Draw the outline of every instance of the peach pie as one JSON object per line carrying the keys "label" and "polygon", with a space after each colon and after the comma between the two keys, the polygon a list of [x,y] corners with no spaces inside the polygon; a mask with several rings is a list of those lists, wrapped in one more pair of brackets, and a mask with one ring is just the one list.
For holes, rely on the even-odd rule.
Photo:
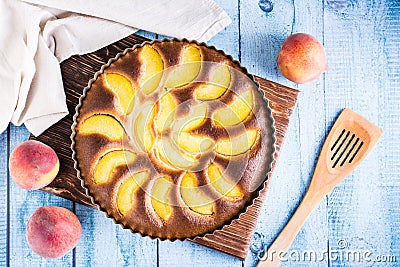
{"label": "peach pie", "polygon": [[273,122],[268,104],[253,79],[239,63],[219,50],[196,42],[175,39],[143,43],[125,51],[113,59],[98,72],[85,90],[74,118],[73,139],[74,160],[84,187],[97,205],[119,224],[143,235],[171,240],[193,238],[220,229],[238,217],[252,202],[262,187],[273,160],[274,146],[274,135]]}

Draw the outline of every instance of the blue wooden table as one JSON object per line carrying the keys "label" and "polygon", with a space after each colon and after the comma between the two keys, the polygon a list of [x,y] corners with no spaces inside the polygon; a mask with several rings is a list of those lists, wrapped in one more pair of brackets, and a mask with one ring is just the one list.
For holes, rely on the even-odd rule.
{"label": "blue wooden table", "polygon": [[[10,126],[0,137],[0,251],[0,266],[214,266],[255,266],[257,253],[263,245],[269,245],[284,226],[299,203],[309,184],[321,146],[338,113],[345,107],[349,107],[379,126],[384,132],[378,144],[365,161],[321,202],[305,224],[291,247],[283,265],[292,266],[400,266],[400,2],[396,0],[359,1],[353,0],[289,1],[272,1],[274,7],[270,13],[266,1],[250,0],[216,0],[232,17],[233,23],[209,42],[239,60],[253,74],[300,90],[301,94],[290,124],[260,217],[251,249],[245,261],[224,254],[189,242],[163,242],[142,237],[122,229],[97,210],[39,191],[25,191],[14,184],[8,172],[8,156],[15,146],[29,138],[26,128]],[[66,207],[76,213],[82,224],[83,231],[78,247],[60,259],[44,259],[31,252],[25,239],[25,226],[31,214],[38,208],[45,205],[54,205]],[[277,68],[275,61],[280,45],[286,37],[295,32],[304,32],[314,35],[323,43],[327,54],[329,70],[316,81],[302,85],[292,83],[282,77]],[[163,37],[151,33],[139,32],[143,36],[154,39]]]}

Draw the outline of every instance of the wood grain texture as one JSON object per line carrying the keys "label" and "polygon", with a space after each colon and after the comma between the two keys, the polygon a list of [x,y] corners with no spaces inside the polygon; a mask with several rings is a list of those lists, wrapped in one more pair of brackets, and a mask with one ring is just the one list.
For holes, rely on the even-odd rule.
{"label": "wood grain texture", "polygon": [[[278,162],[277,167],[270,185],[259,220],[256,231],[263,234],[265,245],[270,245],[287,222],[300,202],[308,186],[313,168],[318,154],[320,145],[325,133],[325,123],[323,113],[314,111],[324,110],[324,104],[323,76],[315,82],[303,85],[295,113],[294,113],[282,153],[284,160]],[[241,1],[241,25],[242,63],[248,65],[251,72],[294,88],[299,86],[288,81],[280,74],[275,61],[283,40],[291,34],[299,31],[310,33],[320,40],[323,41],[322,2],[313,3],[304,2],[300,5],[293,1],[285,1],[275,2],[272,12],[266,13],[261,10],[254,1]],[[295,241],[292,245],[291,250],[303,251],[305,249],[313,250],[317,252],[326,251],[328,232],[326,218],[326,204],[322,203],[311,215],[301,230]],[[246,259],[245,266],[252,266],[257,262],[258,258],[256,254],[250,253]],[[327,264],[327,259],[320,262],[310,262],[308,266],[323,266]]]}
{"label": "wood grain texture", "polygon": [[[55,197],[38,190],[33,190],[27,191],[17,186],[14,182],[10,181],[9,186],[9,202],[10,206],[9,211],[9,229],[8,227],[10,248],[8,266],[71,266],[73,259],[73,252],[71,251],[61,258],[49,260],[43,258],[32,252],[26,241],[26,225],[32,213],[39,207],[52,205],[65,207],[72,210],[72,202],[63,198]],[[10,126],[10,152],[20,143],[27,140],[29,136],[29,133],[25,127],[20,127]]]}
{"label": "wood grain texture", "polygon": [[[371,123],[361,116],[350,109],[346,108],[340,114],[325,140],[324,144],[320,153],[312,179],[305,195],[291,218],[275,240],[268,248],[268,253],[265,258],[266,262],[260,262],[257,267],[277,266],[283,261],[279,257],[273,256],[276,252],[282,251],[286,253],[306,220],[322,199],[326,197],[329,192],[338,185],[357,167],[375,146],[382,133],[378,127]],[[320,253],[313,250],[318,256]],[[347,131],[346,135],[342,134]]]}
{"label": "wood grain texture", "polygon": [[[296,120],[293,120],[296,130],[295,147],[288,147],[289,151],[298,151],[298,155],[296,159],[297,173],[293,177],[288,176],[281,182],[289,184],[288,192],[289,198],[288,206],[290,210],[288,219],[281,220],[281,223],[286,224],[293,213],[297,208],[305,193],[310,183],[313,172],[320,152],[320,148],[325,138],[326,130],[324,113],[322,112],[325,108],[324,93],[324,83],[325,73],[315,81],[297,86],[302,91],[296,112]],[[289,251],[312,251],[319,255],[321,255],[329,249],[326,241],[328,238],[328,232],[326,215],[327,211],[326,199],[323,199],[309,217],[301,229]],[[291,27],[291,33],[301,32],[305,32],[315,36],[322,44],[324,40],[323,31],[323,0],[316,3],[306,3],[302,5],[298,5],[293,1],[293,13]],[[324,266],[328,265],[328,256],[325,259],[307,262],[307,266]],[[283,193],[275,191],[275,195]]]}
{"label": "wood grain texture", "polygon": [[[70,114],[58,123],[50,128],[37,138],[30,137],[50,145],[55,149],[60,158],[61,166],[59,174],[53,182],[42,190],[86,205],[93,206],[89,198],[80,184],[80,180],[76,176],[76,171],[72,168],[73,164],[70,148],[70,140],[72,117],[74,113],[74,109],[79,100],[80,94],[88,81],[101,66],[105,62],[110,58],[115,56],[117,53],[134,44],[144,42],[144,38],[132,35],[106,48],[91,54],[82,56],[75,56],[62,63],[61,67],[64,79],[64,86],[67,97],[67,102]],[[230,225],[212,235],[207,235],[203,238],[196,238],[193,242],[209,247],[213,248],[238,257],[244,259],[247,254],[252,234],[255,228],[263,197],[267,189],[262,191],[261,195],[240,219],[235,221]],[[257,77],[255,78],[260,84],[260,88],[264,91],[266,98],[271,100],[271,107],[275,121],[275,128],[277,129],[276,158],[280,149],[288,123],[296,102],[298,91],[280,85],[273,82],[264,80]]]}
{"label": "wood grain texture", "polygon": [[[387,49],[399,48],[398,33],[399,27],[399,1],[373,1],[349,5],[340,13],[326,5],[325,20],[330,22],[325,24],[325,45],[332,71],[326,77],[325,93],[326,103],[326,119],[328,128],[337,115],[340,107],[346,106],[351,108],[382,128],[384,133],[380,143],[357,169],[337,188],[328,196],[328,214],[329,242],[331,249],[342,250],[362,250],[371,252],[371,259],[374,260],[376,256],[392,254],[399,255],[398,250],[393,250],[393,231],[399,224],[399,205],[389,200],[389,194],[399,202],[399,198],[391,195],[392,190],[398,192],[399,180],[395,176],[383,174],[384,165],[391,164],[390,150],[397,144],[389,145],[388,139],[395,134],[399,135],[399,121],[395,122],[389,126],[387,116],[399,116],[398,99],[393,98],[393,86],[399,86],[398,79],[388,75],[389,68],[383,67],[394,63],[397,67],[399,63],[399,56],[394,53],[388,58],[382,57]],[[330,266],[359,266],[358,260],[331,257],[329,261]],[[378,266],[392,266],[394,263],[386,262]],[[398,210],[393,214],[389,215],[388,210]],[[398,34],[392,35],[395,27]],[[389,188],[388,184],[397,185]],[[388,44],[387,39],[394,41]],[[340,89],[336,88],[340,83]]]}
{"label": "wood grain texture", "polygon": [[[383,136],[367,160],[324,200],[313,213],[302,229],[290,249],[297,253],[314,250],[322,252],[338,250],[340,240],[347,242],[348,248],[339,251],[370,251],[372,256],[395,256],[395,262],[357,262],[327,254],[322,261],[308,261],[290,260],[282,266],[399,266],[400,258],[400,24],[400,2],[396,0],[357,1],[353,0],[325,0],[311,3],[297,0],[272,1],[274,5],[272,12],[266,14],[258,6],[259,1],[242,0],[238,1],[216,0],[228,13],[233,20],[231,25],[213,38],[210,42],[239,60],[253,74],[302,91],[288,127],[285,139],[264,202],[260,210],[256,231],[264,236],[265,246],[270,244],[288,220],[304,194],[316,162],[316,158],[325,137],[341,109],[345,107],[350,107],[378,125],[383,131]],[[250,251],[245,261],[189,242],[161,242],[135,235],[115,225],[101,213],[91,207],[73,203],[39,191],[29,192],[17,188],[9,177],[4,152],[28,138],[29,134],[25,128],[11,126],[0,138],[0,195],[0,209],[2,217],[0,221],[0,266],[218,266],[254,266],[257,256]],[[81,240],[74,252],[61,259],[53,260],[41,259],[30,251],[26,244],[24,233],[25,224],[31,214],[37,207],[49,204],[63,205],[75,211],[81,221],[84,232]],[[318,81],[297,86],[283,78],[276,67],[275,60],[281,44],[286,37],[295,31],[311,33],[323,42],[327,53],[329,69]],[[87,79],[99,64],[93,67],[77,65],[65,66],[63,72],[72,74],[78,79]],[[89,64],[101,57],[112,56],[112,51],[102,50],[95,56],[82,58],[82,64]],[[87,82],[64,81],[68,86],[82,88]],[[51,189],[67,197],[71,195],[64,187]],[[52,135],[69,139],[69,134],[52,131]],[[141,32],[145,37],[153,39],[155,34]],[[69,157],[66,148],[63,155]]]}
{"label": "wood grain texture", "polygon": [[[249,58],[262,58],[265,63],[252,63],[251,72],[262,75],[262,71],[269,70],[265,77],[302,90],[281,156],[286,161],[279,161],[256,230],[265,235],[265,244],[270,245],[297,206],[308,185],[322,142],[333,121],[341,109],[347,106],[353,107],[376,123],[388,120],[388,113],[396,117],[399,106],[398,98],[388,98],[395,95],[393,88],[398,88],[399,67],[399,36],[394,32],[399,30],[399,4],[392,1],[375,1],[370,3],[349,1],[335,1],[344,3],[345,8],[338,11],[328,5],[328,1],[324,1],[317,5],[296,1],[283,1],[275,4],[273,12],[261,15],[261,11],[256,9],[256,3],[249,1],[242,1],[241,13],[248,14],[241,17],[242,24],[251,24],[255,27],[242,26],[241,39],[245,46],[242,50],[259,52]],[[385,250],[388,255],[393,249],[393,237],[388,232],[386,220],[391,221],[389,229],[394,229],[392,225],[398,225],[399,219],[394,214],[390,215],[386,210],[399,210],[399,205],[393,206],[387,195],[394,196],[391,192],[398,192],[398,184],[381,173],[393,156],[385,156],[383,145],[374,149],[381,150],[372,156],[371,165],[362,164],[354,175],[363,183],[350,187],[342,187],[321,203],[308,220],[297,237],[290,250],[296,253],[313,251],[320,255],[329,250],[338,249],[337,243],[343,239],[351,239],[351,249],[368,247],[367,243],[375,253]],[[272,46],[261,46],[259,39],[264,39],[268,43],[283,34],[290,34],[296,32],[304,32],[311,33],[324,43],[328,56],[329,70],[325,75],[313,83],[296,86],[282,80],[274,71],[275,64],[266,62],[265,56],[279,52]],[[337,260],[333,254],[317,261],[306,261],[301,263],[310,266],[325,266],[329,264],[336,266],[357,265],[344,260]],[[246,265],[252,266],[256,260],[256,255],[250,254],[246,260]],[[384,249],[375,249],[380,238],[387,240],[383,245]],[[300,262],[293,260],[282,265],[297,266]],[[368,204],[384,211],[384,217],[379,211],[368,208]],[[396,136],[398,127],[394,126],[389,129]],[[390,69],[392,76],[388,81],[386,72]],[[398,147],[398,142],[393,142],[393,147]],[[246,58],[242,58],[242,63],[246,65]],[[354,199],[354,194],[358,195],[358,200]],[[396,248],[394,255],[399,255]],[[391,56],[385,59],[382,55]],[[338,191],[340,194],[332,198]]]}
{"label": "wood grain texture", "polygon": [[8,198],[9,194],[8,193],[8,160],[7,162],[8,156],[8,128],[5,132],[0,135],[0,215],[1,213],[0,220],[0,264],[8,261],[8,250],[9,252],[8,243],[8,213],[9,209]]}
{"label": "wood grain texture", "polygon": [[144,238],[139,235],[134,235],[129,231],[123,229],[119,226],[114,224],[112,220],[106,218],[104,214],[92,208],[78,204],[76,204],[76,213],[82,224],[82,234],[80,242],[75,250],[75,261],[76,266],[147,266],[156,266],[157,262],[157,242],[148,238]]}
{"label": "wood grain texture", "polygon": [[203,247],[196,244],[188,241],[180,242],[173,242],[168,241],[164,242],[160,242],[159,261],[158,266],[178,267],[183,266],[205,266],[232,267],[236,266],[238,267],[242,266],[242,260],[237,257],[233,257],[229,255],[219,252],[213,249]]}
{"label": "wood grain texture", "polygon": [[[397,1],[387,1],[385,4],[386,7],[381,18],[381,27],[376,29],[379,39],[379,53],[377,57],[385,68],[379,70],[379,89],[378,99],[380,112],[378,116],[379,124],[384,132],[383,139],[379,144],[379,171],[378,175],[379,179],[378,185],[383,193],[380,200],[382,207],[380,213],[380,223],[387,231],[383,237],[386,241],[386,247],[378,251],[383,255],[392,255],[396,256],[396,263],[399,264],[400,260],[400,177],[399,173],[400,167],[399,153],[400,149],[400,96],[399,92],[400,84],[400,3]],[[384,106],[384,111],[381,110],[381,106]]]}

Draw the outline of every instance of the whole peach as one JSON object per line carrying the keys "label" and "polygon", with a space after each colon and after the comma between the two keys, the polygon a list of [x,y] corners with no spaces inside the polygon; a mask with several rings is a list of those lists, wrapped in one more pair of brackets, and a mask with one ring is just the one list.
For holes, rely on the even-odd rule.
{"label": "whole peach", "polygon": [[26,236],[29,247],[37,254],[45,258],[57,258],[61,257],[74,248],[78,243],[80,239],[82,228],[81,230],[81,225],[76,215],[67,209],[62,207],[50,206],[45,206],[37,209],[31,216],[26,227]]}
{"label": "whole peach", "polygon": [[300,84],[312,81],[318,78],[322,73],[328,69],[326,61],[326,55],[323,46],[316,38],[311,35],[303,33],[296,33],[286,38],[282,45],[277,58],[277,65],[283,76],[292,81]]}
{"label": "whole peach", "polygon": [[49,146],[39,141],[29,140],[18,145],[12,152],[9,159],[9,167],[10,173],[15,183],[21,187],[28,190],[40,189],[52,182],[58,173],[60,164],[56,152]]}

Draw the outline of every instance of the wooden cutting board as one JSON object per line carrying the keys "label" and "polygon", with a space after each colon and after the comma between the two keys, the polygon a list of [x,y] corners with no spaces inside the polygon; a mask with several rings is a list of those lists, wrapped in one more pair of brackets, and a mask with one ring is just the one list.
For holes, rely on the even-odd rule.
{"label": "wooden cutting board", "polygon": [[[107,61],[118,53],[138,43],[149,40],[134,34],[111,45],[92,53],[81,56],[74,56],[65,61],[61,65],[64,87],[66,93],[69,115],[36,138],[31,135],[30,139],[35,139],[50,145],[57,153],[60,159],[60,172],[53,182],[42,190],[88,206],[95,207],[77,178],[72,156],[70,136],[72,132],[71,128],[75,107],[78,103],[83,90],[94,75]],[[268,188],[268,184],[287,130],[290,118],[296,103],[299,91],[281,85],[261,78],[255,77],[270,104],[275,122],[276,134],[276,143],[275,160],[268,175],[267,186],[261,191],[260,195],[241,217],[234,221],[228,226],[212,234],[208,234],[203,237],[194,239],[193,242],[244,259],[247,254],[261,208]]]}

